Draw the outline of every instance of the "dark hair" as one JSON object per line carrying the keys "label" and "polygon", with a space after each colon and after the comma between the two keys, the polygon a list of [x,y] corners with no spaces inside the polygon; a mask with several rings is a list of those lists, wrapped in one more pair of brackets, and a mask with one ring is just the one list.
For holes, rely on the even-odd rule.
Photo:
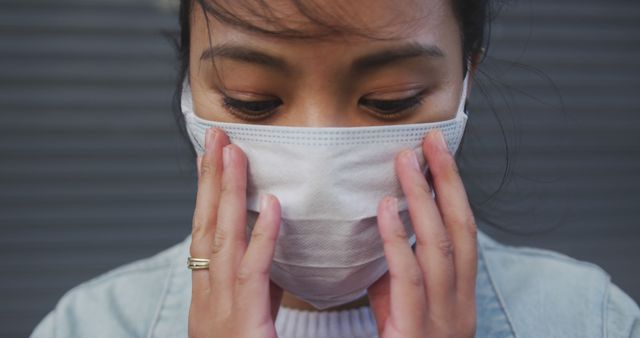
{"label": "dark hair", "polygon": [[[264,17],[268,23],[274,25],[277,29],[270,29],[247,22],[215,0],[180,0],[179,17],[180,32],[177,45],[179,65],[176,90],[174,100],[174,110],[180,131],[184,138],[188,142],[185,125],[180,109],[180,97],[182,89],[182,84],[188,70],[190,47],[190,21],[193,4],[197,1],[205,11],[205,15],[209,14],[222,22],[248,30],[278,37],[296,39],[316,39],[324,36],[292,29],[279,24],[275,19]],[[477,55],[486,56],[485,50],[488,45],[488,35],[492,0],[452,0],[452,7],[459,23],[462,36],[462,44],[463,58],[462,62],[463,74],[467,72],[467,65],[473,61]],[[309,0],[290,0],[297,10],[315,24],[325,29],[328,34],[348,32],[365,36],[376,39],[380,37],[373,37],[353,26],[342,25],[334,21],[325,20],[317,11],[308,4]],[[262,7],[268,13],[269,5],[267,0],[251,1],[247,8],[254,6]],[[256,10],[251,10],[253,14],[259,15]],[[242,0],[234,0],[237,5]],[[195,151],[191,154],[195,157]]]}
{"label": "dark hair", "polygon": [[[261,16],[261,18],[277,29],[269,29],[251,23],[235,14],[215,0],[180,0],[179,17],[180,30],[177,45],[179,64],[177,82],[174,100],[174,113],[181,134],[186,143],[190,143],[180,105],[183,80],[187,74],[189,60],[190,38],[190,20],[193,5],[197,2],[205,11],[205,16],[211,15],[221,22],[248,30],[282,38],[299,39],[322,39],[325,35],[295,30],[280,24],[277,19]],[[462,62],[463,74],[466,73],[468,64],[475,63],[475,67],[484,61],[489,45],[491,24],[497,12],[507,0],[451,0],[454,13],[457,17],[461,33],[463,58]],[[366,31],[357,30],[359,28],[341,24],[335,20],[326,20],[318,10],[310,5],[311,0],[290,0],[297,10],[312,22],[322,28],[326,35],[346,32],[360,35],[375,39],[380,37],[369,36]],[[486,222],[495,227],[512,233],[509,228],[489,219],[489,213],[483,211],[481,206],[495,197],[510,179],[511,171],[508,140],[502,129],[506,152],[506,164],[499,187],[486,199],[480,202],[470,199],[470,204],[477,219],[481,215]],[[258,0],[245,3],[240,0],[234,0],[234,4],[245,4],[252,14],[257,15],[264,12],[269,13],[269,7],[268,0]],[[458,161],[463,155],[464,136],[456,155]],[[250,6],[260,6],[267,11],[252,10]],[[193,160],[196,155],[194,149],[189,145]]]}
{"label": "dark hair", "polygon": [[[296,30],[281,25],[275,20],[268,17],[264,17],[268,23],[281,29],[268,29],[246,21],[214,0],[184,0],[180,0],[179,18],[180,30],[180,36],[178,46],[178,50],[180,66],[178,79],[180,85],[184,78],[188,67],[190,43],[190,20],[193,3],[197,1],[205,11],[205,15],[209,14],[222,22],[251,31],[277,36],[282,38],[303,39],[321,38],[322,35]],[[485,55],[485,46],[488,42],[488,33],[492,0],[452,0],[452,6],[459,22],[462,34],[463,66],[463,75],[467,70],[468,62],[473,61],[475,55]],[[346,32],[366,36],[374,39],[379,37],[371,36],[355,27],[346,25],[342,25],[334,21],[328,21],[304,0],[291,0],[292,4],[313,23],[325,29],[328,34]],[[266,0],[260,0],[252,3],[248,6],[259,6],[265,9],[270,8]],[[254,9],[253,14],[258,13]],[[236,4],[241,2],[236,0]]]}

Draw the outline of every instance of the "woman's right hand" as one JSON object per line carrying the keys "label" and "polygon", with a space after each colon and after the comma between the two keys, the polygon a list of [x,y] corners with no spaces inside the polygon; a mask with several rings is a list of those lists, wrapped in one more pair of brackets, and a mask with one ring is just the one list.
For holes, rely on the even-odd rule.
{"label": "woman's right hand", "polygon": [[268,338],[277,337],[274,325],[283,290],[270,281],[269,274],[280,222],[280,204],[273,195],[262,196],[260,212],[248,246],[246,235],[246,207],[247,159],[241,149],[232,144],[221,129],[209,129],[206,134],[205,151],[202,157],[198,157],[198,188],[194,215],[190,253],[193,258],[210,258],[210,269],[192,270],[192,297],[189,314],[189,338],[209,337]]}

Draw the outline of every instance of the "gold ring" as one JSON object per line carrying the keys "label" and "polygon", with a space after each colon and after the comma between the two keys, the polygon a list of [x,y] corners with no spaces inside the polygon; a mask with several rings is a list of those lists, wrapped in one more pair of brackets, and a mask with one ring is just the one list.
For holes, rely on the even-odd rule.
{"label": "gold ring", "polygon": [[188,269],[195,270],[208,269],[209,267],[210,260],[205,258],[196,258],[188,257],[187,261],[187,265]]}

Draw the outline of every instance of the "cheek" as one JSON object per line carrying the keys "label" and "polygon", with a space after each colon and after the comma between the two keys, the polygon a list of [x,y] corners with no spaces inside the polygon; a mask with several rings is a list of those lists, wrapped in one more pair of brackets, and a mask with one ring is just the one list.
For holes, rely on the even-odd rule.
{"label": "cheek", "polygon": [[191,87],[192,91],[193,108],[196,115],[206,120],[219,121],[224,121],[222,108],[217,100],[206,90],[205,91],[196,79],[192,79]]}
{"label": "cheek", "polygon": [[416,112],[414,121],[409,122],[412,123],[420,123],[444,121],[446,120],[453,119],[457,113],[461,98],[460,94],[462,89],[461,83],[453,82],[449,82],[449,83],[440,87],[425,98],[421,107]]}

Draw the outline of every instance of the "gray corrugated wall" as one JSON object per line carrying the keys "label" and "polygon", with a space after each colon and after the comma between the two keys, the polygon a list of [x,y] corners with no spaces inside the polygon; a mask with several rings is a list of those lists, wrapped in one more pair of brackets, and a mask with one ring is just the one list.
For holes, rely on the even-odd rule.
{"label": "gray corrugated wall", "polygon": [[[189,170],[185,149],[175,129],[171,109],[176,59],[170,43],[161,35],[162,30],[176,31],[177,15],[140,0],[88,1],[0,0],[0,274],[0,337],[25,337],[65,291],[78,283],[123,263],[152,254],[188,236],[196,182]],[[550,248],[600,265],[612,275],[614,281],[638,300],[640,296],[640,229],[637,222],[640,217],[640,114],[640,1],[539,0],[521,1],[503,13],[494,28],[491,56],[485,67],[491,78],[482,77],[473,87],[469,129],[465,138],[466,157],[460,163],[470,197],[479,202],[500,183],[504,151],[496,116],[500,118],[512,145],[520,145],[517,153],[511,155],[515,175],[504,196],[484,204],[484,213],[518,229],[542,229],[558,223],[562,227],[548,234],[526,237],[510,236],[485,228],[490,234],[509,242]],[[483,90],[492,98],[491,103],[480,94]],[[526,66],[513,65],[506,61],[516,61]]]}

